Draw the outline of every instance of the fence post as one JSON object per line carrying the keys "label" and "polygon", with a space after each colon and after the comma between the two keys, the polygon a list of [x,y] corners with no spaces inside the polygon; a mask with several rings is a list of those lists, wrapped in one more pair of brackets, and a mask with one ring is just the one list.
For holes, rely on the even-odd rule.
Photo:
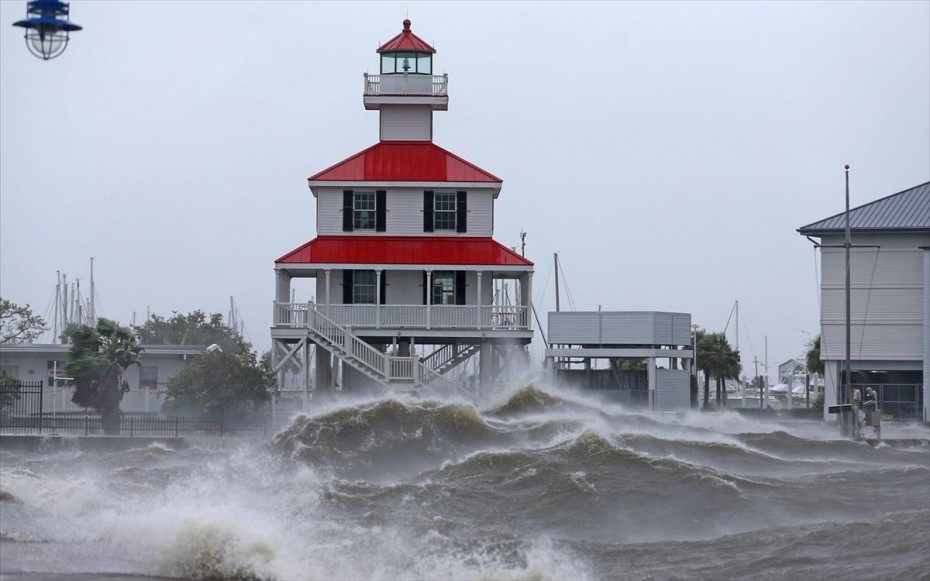
{"label": "fence post", "polygon": [[44,385],[44,381],[40,381],[39,390],[39,415],[38,430],[40,434],[43,432],[42,427],[43,419],[43,415]]}
{"label": "fence post", "polygon": [[87,436],[89,435],[88,426],[89,418],[85,414],[84,419],[84,435]]}
{"label": "fence post", "polygon": [[130,437],[133,437],[134,435],[134,419],[131,415],[130,417]]}
{"label": "fence post", "polygon": [[177,438],[179,434],[179,416],[175,416],[175,438]]}

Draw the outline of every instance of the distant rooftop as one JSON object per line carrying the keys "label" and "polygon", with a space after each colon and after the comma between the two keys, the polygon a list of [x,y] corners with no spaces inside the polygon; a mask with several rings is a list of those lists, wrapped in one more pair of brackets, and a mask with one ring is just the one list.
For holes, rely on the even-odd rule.
{"label": "distant rooftop", "polygon": [[[850,210],[850,230],[858,232],[868,231],[877,232],[930,232],[930,181]],[[845,211],[828,218],[809,224],[798,229],[801,235],[818,235],[845,231]]]}

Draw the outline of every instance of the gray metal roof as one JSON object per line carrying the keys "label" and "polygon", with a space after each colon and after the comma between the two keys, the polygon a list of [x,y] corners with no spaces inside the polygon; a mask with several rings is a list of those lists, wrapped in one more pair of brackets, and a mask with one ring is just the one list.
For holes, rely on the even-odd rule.
{"label": "gray metal roof", "polygon": [[[850,229],[856,231],[895,232],[913,232],[930,231],[930,181],[850,210]],[[802,235],[814,235],[845,231],[845,211],[828,218],[801,227],[797,231]]]}

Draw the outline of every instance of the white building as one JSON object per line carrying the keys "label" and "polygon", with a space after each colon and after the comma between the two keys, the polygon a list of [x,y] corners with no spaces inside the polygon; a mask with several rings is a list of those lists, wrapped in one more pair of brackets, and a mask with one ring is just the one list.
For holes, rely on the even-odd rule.
{"label": "white building", "polygon": [[[70,402],[71,390],[67,387],[66,372],[69,344],[0,344],[0,373],[28,383],[42,382],[44,391],[44,409],[49,412],[79,411],[83,409]],[[121,402],[121,410],[125,412],[160,412],[167,383],[194,356],[203,352],[204,346],[176,345],[143,345],[143,351],[140,355],[140,365],[131,365],[124,375],[130,389]]]}
{"label": "white building", "polygon": [[[433,48],[411,32],[409,19],[404,21],[403,31],[378,49],[381,75],[364,75],[363,106],[379,113],[379,142],[310,177],[308,186],[316,199],[315,238],[275,260],[276,286],[272,335],[272,358],[282,386],[293,388],[295,377],[307,390],[350,389],[374,385],[403,390],[422,388],[476,395],[469,382],[450,382],[448,372],[468,360],[477,362],[476,384],[487,389],[509,359],[522,356],[533,335],[530,300],[533,263],[493,240],[494,204],[502,189],[501,179],[433,143],[433,113],[448,110],[448,75],[433,75]],[[314,278],[313,302],[292,302],[292,279]]]}
{"label": "white building", "polygon": [[850,210],[849,217],[851,236],[850,263],[850,382],[845,379],[843,369],[846,358],[846,309],[845,212],[798,228],[800,234],[817,240],[821,250],[821,357],[825,364],[825,404],[848,403],[848,382],[854,388],[873,387],[877,391],[881,410],[898,418],[930,418],[930,260],[930,186],[928,182]]}

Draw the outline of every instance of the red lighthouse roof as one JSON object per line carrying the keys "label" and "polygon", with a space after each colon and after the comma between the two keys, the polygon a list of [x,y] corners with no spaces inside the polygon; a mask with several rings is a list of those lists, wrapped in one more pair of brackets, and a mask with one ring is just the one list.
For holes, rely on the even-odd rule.
{"label": "red lighthouse roof", "polygon": [[357,181],[370,182],[470,182],[501,183],[501,179],[471,163],[430,142],[391,142],[383,141],[348,158],[308,178],[311,183],[327,181],[338,182]]}
{"label": "red lighthouse roof", "polygon": [[403,21],[403,31],[383,45],[376,51],[379,53],[385,52],[406,51],[414,51],[436,53],[435,49],[410,31],[411,22],[408,18]]}
{"label": "red lighthouse roof", "polygon": [[422,237],[354,236],[339,236],[327,235],[316,238],[276,260],[276,264],[360,264],[411,265],[504,266],[522,267],[533,266],[532,262],[490,238],[476,237]]}

